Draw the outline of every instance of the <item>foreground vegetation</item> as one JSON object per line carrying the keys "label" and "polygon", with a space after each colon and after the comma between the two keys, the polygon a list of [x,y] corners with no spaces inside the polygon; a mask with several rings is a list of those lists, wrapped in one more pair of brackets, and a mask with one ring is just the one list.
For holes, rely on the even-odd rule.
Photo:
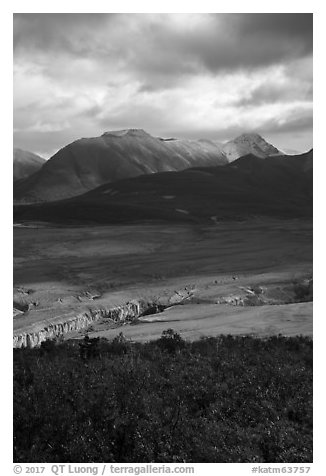
{"label": "foreground vegetation", "polygon": [[56,343],[46,342],[38,349],[14,349],[14,462],[288,462],[312,462],[312,340],[304,337],[286,338],[281,336],[265,339],[225,336],[186,342],[171,330],[167,330],[158,341],[142,344],[129,344],[121,335],[113,341],[85,340],[79,344],[75,342]]}

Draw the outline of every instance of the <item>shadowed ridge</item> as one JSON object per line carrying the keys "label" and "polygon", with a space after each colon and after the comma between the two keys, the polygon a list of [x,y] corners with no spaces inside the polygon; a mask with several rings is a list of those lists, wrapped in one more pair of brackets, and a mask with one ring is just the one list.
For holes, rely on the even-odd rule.
{"label": "shadowed ridge", "polygon": [[103,184],[117,181],[122,179],[160,172],[177,171],[196,166],[213,166],[225,164],[227,160],[220,146],[211,141],[207,142],[181,140],[171,141],[161,141],[141,129],[128,129],[126,130],[105,132],[102,136],[93,138],[85,138],[75,141],[58,151],[32,179],[21,182],[14,190],[15,201],[24,203],[34,202],[53,201],[80,195]]}
{"label": "shadowed ridge", "polygon": [[251,216],[264,216],[290,218],[312,216],[312,169],[306,170],[307,160],[312,162],[312,152],[298,156],[274,156],[262,160],[254,155],[249,154],[223,166],[189,168],[184,171],[152,174],[126,179],[103,185],[81,196],[53,203],[15,208],[15,220],[19,222],[26,220],[39,220],[65,223],[69,222],[122,223],[145,220],[155,221],[159,220],[196,222],[201,221],[217,222],[221,220],[246,219]]}

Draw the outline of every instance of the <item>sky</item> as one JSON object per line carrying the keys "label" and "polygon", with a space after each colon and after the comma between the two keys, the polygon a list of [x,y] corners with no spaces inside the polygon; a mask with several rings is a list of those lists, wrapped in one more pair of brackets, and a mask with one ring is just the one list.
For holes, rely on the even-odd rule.
{"label": "sky", "polygon": [[156,137],[205,138],[226,142],[245,132],[257,132],[274,145],[283,150],[307,151],[312,147],[313,79],[312,54],[312,14],[292,13],[221,14],[197,13],[90,14],[84,13],[14,13],[14,146],[37,153],[46,158],[50,157],[58,150],[78,138],[99,136],[105,131],[140,127]]}

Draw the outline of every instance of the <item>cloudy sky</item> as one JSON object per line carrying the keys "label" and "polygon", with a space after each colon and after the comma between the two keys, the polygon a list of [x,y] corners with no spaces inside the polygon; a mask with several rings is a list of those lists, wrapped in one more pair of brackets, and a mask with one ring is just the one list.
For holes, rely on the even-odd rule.
{"label": "cloudy sky", "polygon": [[244,132],[257,131],[277,147],[305,151],[312,147],[312,14],[306,14],[91,14],[27,14],[14,14],[14,146],[33,151],[47,158],[74,139],[101,135],[104,131],[129,128],[142,128],[153,135],[165,137],[208,138],[226,141]]}

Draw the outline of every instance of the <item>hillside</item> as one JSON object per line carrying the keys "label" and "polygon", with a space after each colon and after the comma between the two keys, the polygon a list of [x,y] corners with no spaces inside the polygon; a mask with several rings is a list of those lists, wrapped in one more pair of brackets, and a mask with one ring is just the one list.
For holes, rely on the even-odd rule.
{"label": "hillside", "polygon": [[45,204],[15,207],[15,220],[19,222],[26,220],[38,220],[60,222],[76,222],[121,223],[131,221],[154,219],[158,220],[189,221],[208,220],[213,222],[225,219],[241,219],[255,215],[289,217],[312,216],[312,168],[313,150],[297,156],[281,156],[269,157],[263,160],[251,154],[244,156],[229,164],[217,167],[194,168],[179,172],[159,173],[127,179],[104,185],[81,196],[67,200]]}
{"label": "hillside", "polygon": [[13,148],[13,180],[16,181],[22,179],[24,179],[38,171],[44,164],[46,161],[41,157],[31,152],[17,148]]}
{"label": "hillside", "polygon": [[191,140],[170,138],[166,139],[154,137],[140,129],[129,129],[125,130],[105,132],[101,137],[79,139],[60,150],[36,173],[32,176],[14,185],[14,199],[16,203],[28,203],[50,201],[54,201],[81,195],[104,184],[148,174],[180,171],[193,167],[208,167],[224,165],[235,160],[243,155],[252,154],[260,158],[265,158],[271,155],[280,155],[279,151],[257,134],[244,134],[223,145],[214,140]]}
{"label": "hillside", "polygon": [[209,166],[225,164],[227,161],[219,145],[212,141],[166,140],[153,137],[142,130],[132,129],[123,131],[107,132],[100,137],[78,140],[68,145],[55,154],[38,173],[17,185],[14,190],[14,197],[15,201],[32,202],[52,201],[82,194],[103,184],[141,175],[161,172],[176,171],[196,166]]}

